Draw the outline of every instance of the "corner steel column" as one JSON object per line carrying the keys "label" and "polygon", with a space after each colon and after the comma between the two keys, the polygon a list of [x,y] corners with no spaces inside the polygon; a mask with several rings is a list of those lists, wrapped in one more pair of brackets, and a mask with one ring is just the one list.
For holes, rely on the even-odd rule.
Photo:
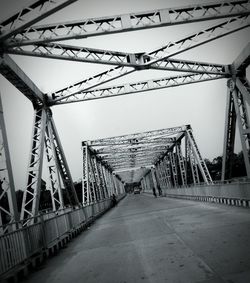
{"label": "corner steel column", "polygon": [[32,140],[31,147],[29,165],[28,167],[27,184],[23,197],[21,213],[21,220],[24,220],[23,225],[34,223],[34,217],[38,215],[40,197],[41,181],[44,147],[45,131],[47,120],[46,109],[35,109],[35,116],[33,126]]}
{"label": "corner steel column", "polygon": [[72,177],[67,162],[60,139],[59,138],[55,124],[52,116],[49,121],[52,130],[54,143],[57,162],[62,179],[64,185],[67,193],[68,193],[70,200],[70,202],[74,205],[80,206],[80,205],[77,194],[76,193]]}
{"label": "corner steel column", "polygon": [[235,141],[236,125],[236,113],[234,105],[234,100],[232,94],[232,89],[230,89],[234,86],[231,86],[230,88],[231,80],[228,80],[227,85],[227,98],[225,123],[224,138],[223,156],[222,165],[222,175],[221,177],[222,181],[227,180],[225,179],[230,179],[232,175],[232,165]]}
{"label": "corner steel column", "polygon": [[108,181],[106,173],[106,169],[105,166],[101,165],[101,171],[104,184],[104,192],[105,198],[109,198],[110,194],[109,196],[109,189],[108,191],[109,184],[108,186]]}
{"label": "corner steel column", "polygon": [[202,157],[198,147],[195,140],[191,129],[188,129],[187,132],[187,136],[189,140],[193,155],[197,163],[204,181],[207,184],[213,184],[213,182],[207,167],[205,162]]}
{"label": "corner steel column", "polygon": [[165,160],[162,160],[159,165],[160,171],[161,171],[162,179],[163,187],[165,191],[165,194],[169,186],[167,179],[167,177],[166,172],[164,166],[165,168],[164,161]]}
{"label": "corner steel column", "polygon": [[[5,125],[3,110],[1,96],[0,94],[0,226],[10,224],[19,220],[17,206],[16,196],[13,177],[9,150]],[[10,232],[9,227],[6,226],[6,228],[0,228],[0,234],[6,232]],[[12,225],[11,230],[16,229],[15,225]]]}
{"label": "corner steel column", "polygon": [[96,184],[95,188],[96,186],[96,192],[97,200],[101,200],[103,198],[102,187],[100,178],[100,174],[99,173],[97,161],[95,156],[92,156],[93,164],[93,174],[96,181],[95,184]]}
{"label": "corner steel column", "polygon": [[82,174],[83,172],[82,179],[82,203],[84,206],[89,205],[90,201],[89,181],[89,175],[88,154],[88,146],[84,143],[82,143]]}
{"label": "corner steel column", "polygon": [[171,165],[173,179],[174,183],[174,187],[177,188],[178,186],[177,172],[176,163],[175,156],[173,155],[176,155],[172,152],[169,152],[170,165]]}
{"label": "corner steel column", "polygon": [[166,179],[167,182],[169,186],[170,189],[171,187],[172,189],[173,185],[171,178],[171,174],[170,163],[169,157],[168,155],[164,157],[163,161],[165,165]]}
{"label": "corner steel column", "polygon": [[112,174],[110,170],[106,170],[107,174],[107,176],[109,184],[109,191],[108,189],[109,193],[109,197],[110,196],[113,194],[114,190],[112,178]]}
{"label": "corner steel column", "polygon": [[93,158],[90,153],[88,156],[88,163],[89,167],[88,171],[89,175],[90,187],[89,185],[90,191],[90,203],[94,203],[99,200],[99,194],[98,190],[97,185],[96,175],[93,163]]}
{"label": "corner steel column", "polygon": [[[47,125],[45,133],[45,146],[48,165],[49,174],[50,182],[50,187],[52,203],[53,211],[55,211],[63,208],[64,206],[64,202],[63,198],[62,191],[60,176],[57,163],[55,145],[54,145],[52,128],[50,123],[47,123]],[[47,115],[48,119],[50,118]]]}
{"label": "corner steel column", "polygon": [[246,102],[243,95],[239,90],[239,89],[234,86],[233,92],[232,92],[237,119],[240,137],[245,165],[247,176],[249,179],[250,177],[250,125]]}
{"label": "corner steel column", "polygon": [[176,145],[176,151],[178,159],[179,166],[181,175],[182,184],[183,186],[187,185],[186,170],[184,162],[184,160],[181,149],[181,145],[182,144],[178,143]]}
{"label": "corner steel column", "polygon": [[163,181],[165,190],[167,190],[170,186],[168,182],[166,170],[165,166],[166,167],[164,159],[166,158],[164,157],[160,164],[160,166],[162,174]]}
{"label": "corner steel column", "polygon": [[101,163],[99,162],[97,163],[98,169],[99,177],[101,185],[101,188],[102,198],[105,199],[107,194],[106,191],[106,186],[104,177],[103,172],[103,167]]}
{"label": "corner steel column", "polygon": [[193,181],[194,186],[195,185],[200,183],[198,168],[196,163],[192,148],[190,142],[189,138],[188,140],[188,134],[187,137],[187,158],[189,161],[191,169]]}

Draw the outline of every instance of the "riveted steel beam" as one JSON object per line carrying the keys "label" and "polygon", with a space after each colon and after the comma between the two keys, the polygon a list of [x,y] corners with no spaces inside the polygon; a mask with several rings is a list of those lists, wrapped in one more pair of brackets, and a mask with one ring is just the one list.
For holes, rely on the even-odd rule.
{"label": "riveted steel beam", "polygon": [[14,61],[9,55],[5,54],[4,53],[1,59],[0,57],[0,73],[32,102],[35,107],[41,107],[44,103],[44,96],[42,92],[40,90],[33,82],[24,72]]}
{"label": "riveted steel beam", "polygon": [[184,24],[201,21],[212,20],[240,15],[246,15],[250,13],[249,0],[241,1],[220,1],[194,4],[190,5],[142,12],[118,15],[100,18],[93,18],[75,21],[35,26],[26,29],[12,37],[9,44],[16,45],[32,44],[42,42],[57,41],[61,40],[85,38],[86,37],[139,30],[180,24]]}
{"label": "riveted steel beam", "polygon": [[140,93],[148,91],[156,90],[173,87],[208,81],[216,80],[226,78],[222,75],[202,74],[182,74],[177,76],[165,77],[153,80],[141,81],[134,83],[129,83],[121,85],[113,86],[105,88],[98,88],[84,92],[80,92],[74,96],[71,96],[66,99],[61,100],[54,103],[57,105],[71,103],[80,102],[98,99],[102,99],[112,97],[137,93]]}
{"label": "riveted steel beam", "polygon": [[3,41],[11,37],[16,35],[21,32],[25,29],[47,17],[72,3],[78,0],[39,0],[37,1],[30,1],[30,4],[24,7],[19,11],[15,14],[8,18],[3,20],[0,24],[0,41]]}

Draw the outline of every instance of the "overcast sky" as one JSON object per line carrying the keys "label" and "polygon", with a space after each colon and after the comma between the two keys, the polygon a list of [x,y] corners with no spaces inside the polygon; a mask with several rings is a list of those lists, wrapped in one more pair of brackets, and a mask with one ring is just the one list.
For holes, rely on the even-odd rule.
{"label": "overcast sky", "polygon": [[[92,101],[56,106],[52,108],[56,124],[72,174],[74,180],[80,180],[82,171],[81,158],[81,141],[93,139],[178,126],[186,124],[191,124],[199,147],[204,158],[212,159],[217,156],[222,154],[224,131],[226,91],[226,80],[214,81],[123,96]],[[0,90],[2,97],[16,190],[25,188],[33,119],[33,110],[30,102],[4,78],[0,75]],[[168,43],[168,41],[180,39],[187,35],[208,25],[208,23],[202,23],[160,28],[155,29],[95,37],[82,40],[71,40],[66,43],[82,46],[130,52],[145,52],[153,50]],[[18,64],[43,92],[51,92],[110,68],[110,66],[19,56],[12,56]],[[73,20],[105,16],[163,8],[171,7],[206,1],[187,1],[175,0],[171,1],[159,0],[102,0],[81,0],[52,16],[42,23]],[[249,28],[234,34],[181,54],[177,58],[226,64],[230,64],[237,56],[248,42],[249,38]],[[116,81],[112,81],[109,85],[153,78],[167,77],[170,73],[159,71],[140,71]],[[17,8],[26,1],[9,0],[0,0],[1,5],[0,14],[1,19]],[[236,152],[241,150],[237,139]],[[46,172],[46,158],[44,168]]]}

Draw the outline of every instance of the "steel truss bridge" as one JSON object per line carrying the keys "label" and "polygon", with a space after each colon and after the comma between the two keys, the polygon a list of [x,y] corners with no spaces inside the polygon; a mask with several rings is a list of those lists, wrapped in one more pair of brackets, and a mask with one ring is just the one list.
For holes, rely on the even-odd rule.
{"label": "steel truss bridge", "polygon": [[[27,176],[20,218],[17,209],[17,205],[4,118],[4,110],[1,104],[0,119],[1,164],[0,177],[1,181],[0,202],[7,198],[8,206],[0,205],[0,219],[1,233],[4,234],[24,226],[34,225],[36,218],[39,214],[39,203],[41,190],[43,158],[44,152],[48,162],[52,203],[54,212],[64,210],[64,199],[61,191],[66,190],[66,195],[72,207],[88,207],[109,198],[113,194],[119,195],[124,193],[125,183],[140,182],[144,190],[153,187],[162,190],[187,185],[187,166],[190,168],[192,185],[203,182],[209,185],[213,183],[189,125],[124,136],[82,142],[82,164],[83,168],[82,187],[82,201],[78,198],[53,117],[52,108],[58,105],[105,98],[221,79],[227,80],[227,98],[222,176],[222,181],[230,179],[232,172],[232,160],[237,126],[238,127],[247,175],[250,179],[250,127],[247,109],[250,103],[250,85],[245,73],[250,61],[250,42],[239,55],[226,65],[178,59],[176,55],[249,27],[250,1],[242,0],[217,1],[165,9],[57,23],[38,25],[42,20],[77,1],[75,0],[38,0],[1,22],[0,45],[0,73],[25,96],[32,102],[34,109],[34,121]],[[99,49],[61,43],[73,39],[79,39],[116,33],[122,33],[154,28],[188,24],[211,20],[210,26],[206,28],[175,41],[167,42],[165,46],[148,52],[131,53]],[[111,65],[109,69],[55,91],[44,94],[16,63],[12,58],[11,54],[100,64]],[[103,85],[132,73],[150,69],[168,71],[174,75],[130,83],[107,86]]]}

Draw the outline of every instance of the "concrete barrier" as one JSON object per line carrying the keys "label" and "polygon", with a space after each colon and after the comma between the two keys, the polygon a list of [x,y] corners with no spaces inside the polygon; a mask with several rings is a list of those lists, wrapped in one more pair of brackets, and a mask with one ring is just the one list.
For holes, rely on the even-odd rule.
{"label": "concrete barrier", "polygon": [[207,186],[197,186],[185,188],[169,189],[164,192],[166,192],[166,196],[172,195],[203,196],[209,196],[223,198],[243,199],[247,199],[250,200],[250,182],[246,182],[248,183],[236,183],[222,184],[218,184]]}
{"label": "concrete barrier", "polygon": [[[213,202],[220,204],[233,205],[235,206],[250,207],[250,182],[233,182],[231,183],[221,183],[210,185],[200,185],[189,187],[176,188],[164,190],[162,196],[176,198],[192,200],[200,201]],[[148,193],[152,194],[152,192],[143,192]]]}

